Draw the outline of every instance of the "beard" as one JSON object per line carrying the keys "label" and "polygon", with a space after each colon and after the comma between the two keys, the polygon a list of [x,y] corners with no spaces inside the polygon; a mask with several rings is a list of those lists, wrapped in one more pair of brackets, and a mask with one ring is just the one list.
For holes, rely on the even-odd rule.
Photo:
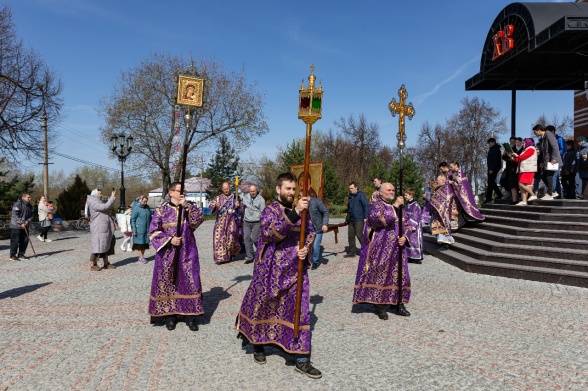
{"label": "beard", "polygon": [[381,198],[385,203],[392,204],[394,202],[395,196],[396,195],[387,195],[381,194]]}
{"label": "beard", "polygon": [[294,196],[293,194],[289,194],[286,192],[280,192],[279,196],[278,194],[278,199],[280,203],[289,208],[291,208],[294,200]]}

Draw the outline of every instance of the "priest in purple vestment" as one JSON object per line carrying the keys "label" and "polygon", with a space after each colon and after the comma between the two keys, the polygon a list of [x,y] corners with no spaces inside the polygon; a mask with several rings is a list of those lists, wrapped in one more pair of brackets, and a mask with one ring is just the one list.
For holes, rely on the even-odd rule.
{"label": "priest in purple vestment", "polygon": [[[149,305],[149,313],[153,319],[158,318],[163,318],[168,330],[174,330],[177,322],[177,315],[183,315],[190,330],[198,331],[196,317],[204,313],[202,295],[199,260],[195,237],[193,231],[202,223],[203,219],[201,212],[195,205],[187,203],[184,195],[180,193],[181,187],[181,182],[175,182],[170,185],[169,190],[170,201],[165,203],[155,210],[150,226],[149,232],[151,243],[156,251]],[[181,234],[177,236],[177,223],[180,204],[182,205]],[[175,257],[177,251],[179,256]]]}
{"label": "priest in purple vestment", "polygon": [[405,199],[404,214],[410,226],[410,230],[406,230],[405,234],[411,246],[407,247],[407,255],[409,259],[418,263],[423,259],[423,237],[421,219],[421,206],[414,200],[415,190],[412,188],[407,188],[404,195]]}
{"label": "priest in purple vestment", "polygon": [[465,213],[473,219],[481,221],[485,219],[485,218],[480,212],[476,205],[475,198],[468,180],[465,174],[457,161],[454,161],[449,164],[450,170],[448,174],[449,182],[453,190],[458,206],[459,211]]}
{"label": "priest in purple vestment", "polygon": [[[276,186],[278,199],[264,209],[261,216],[259,244],[255,260],[252,280],[243,300],[236,322],[236,327],[245,347],[249,343],[254,345],[254,361],[260,365],[266,362],[264,345],[268,344],[275,345],[296,356],[296,370],[312,378],[319,378],[323,375],[310,363],[311,338],[309,304],[309,289],[308,268],[310,264],[312,244],[315,236],[310,219],[307,213],[305,244],[300,250],[301,211],[308,209],[309,197],[300,198],[294,208],[293,204],[296,188],[296,176],[291,173],[285,173],[278,176]],[[294,322],[299,258],[306,260],[303,271],[303,281],[299,333],[298,338],[294,338]]]}
{"label": "priest in purple vestment", "polygon": [[239,254],[241,247],[239,237],[239,232],[241,221],[241,204],[239,198],[230,192],[230,186],[228,182],[224,182],[221,187],[222,193],[214,198],[209,205],[212,213],[217,213],[217,217],[213,231],[213,259],[216,264],[224,263],[230,261],[232,257]]}
{"label": "priest in purple vestment", "polygon": [[[411,316],[405,306],[409,301],[411,292],[410,277],[408,268],[406,247],[412,245],[407,239],[406,233],[411,229],[407,219],[403,218],[403,235],[399,238],[398,208],[405,203],[402,196],[395,198],[395,187],[389,183],[383,183],[380,188],[380,198],[370,204],[368,214],[369,230],[364,231],[364,242],[368,245],[362,246],[355,283],[353,298],[353,303],[372,303],[379,318],[383,320],[389,319],[386,310],[387,305],[391,305],[393,310],[400,316]],[[399,251],[402,251],[402,297],[399,297],[398,284],[399,275],[398,270]]]}
{"label": "priest in purple vestment", "polygon": [[430,199],[431,221],[430,227],[431,231],[431,234],[437,237],[437,242],[441,244],[453,244],[455,241],[451,234],[452,230],[451,221],[453,196],[453,192],[449,186],[447,186],[446,177],[443,175],[439,175],[434,185],[433,192]]}

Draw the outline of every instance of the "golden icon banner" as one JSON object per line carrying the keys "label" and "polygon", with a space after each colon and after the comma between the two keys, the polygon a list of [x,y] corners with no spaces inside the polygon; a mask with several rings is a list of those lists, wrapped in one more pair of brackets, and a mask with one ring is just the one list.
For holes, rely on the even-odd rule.
{"label": "golden icon banner", "polygon": [[203,89],[204,83],[204,79],[191,77],[180,75],[178,82],[178,87],[177,104],[182,105],[193,106],[198,107],[202,107]]}

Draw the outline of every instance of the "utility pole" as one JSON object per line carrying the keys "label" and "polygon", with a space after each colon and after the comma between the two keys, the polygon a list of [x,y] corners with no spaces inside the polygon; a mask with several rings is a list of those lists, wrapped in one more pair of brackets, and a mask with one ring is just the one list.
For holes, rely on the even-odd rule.
{"label": "utility pole", "polygon": [[47,115],[45,105],[43,102],[43,121],[44,143],[44,195],[46,200],[48,200],[48,191],[49,187],[48,174],[49,176],[48,169],[48,164],[49,166],[48,157],[48,145],[47,122]]}
{"label": "utility pole", "polygon": [[41,92],[42,97],[43,111],[43,125],[42,125],[44,136],[44,162],[39,164],[44,164],[43,173],[43,180],[44,190],[43,194],[46,200],[48,200],[49,181],[48,178],[49,173],[48,168],[49,164],[48,159],[48,136],[47,115],[45,102],[43,84],[39,84],[37,85]]}
{"label": "utility pole", "polygon": [[202,211],[204,207],[203,204],[203,193],[202,195],[203,189],[202,184],[203,176],[204,158],[205,157],[201,156],[201,163],[200,182],[200,204]]}

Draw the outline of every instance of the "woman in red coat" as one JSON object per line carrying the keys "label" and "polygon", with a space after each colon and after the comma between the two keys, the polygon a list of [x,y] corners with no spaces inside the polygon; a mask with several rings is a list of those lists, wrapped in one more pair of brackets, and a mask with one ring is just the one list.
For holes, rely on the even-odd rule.
{"label": "woman in red coat", "polygon": [[534,176],[537,171],[537,153],[534,144],[533,139],[529,138],[525,138],[525,148],[520,155],[514,152],[509,155],[513,158],[513,161],[518,163],[518,170],[517,168],[518,175],[519,187],[521,191],[522,201],[515,205],[527,205],[527,196],[530,195],[528,199],[530,201],[537,199],[537,198],[533,192],[533,186]]}

